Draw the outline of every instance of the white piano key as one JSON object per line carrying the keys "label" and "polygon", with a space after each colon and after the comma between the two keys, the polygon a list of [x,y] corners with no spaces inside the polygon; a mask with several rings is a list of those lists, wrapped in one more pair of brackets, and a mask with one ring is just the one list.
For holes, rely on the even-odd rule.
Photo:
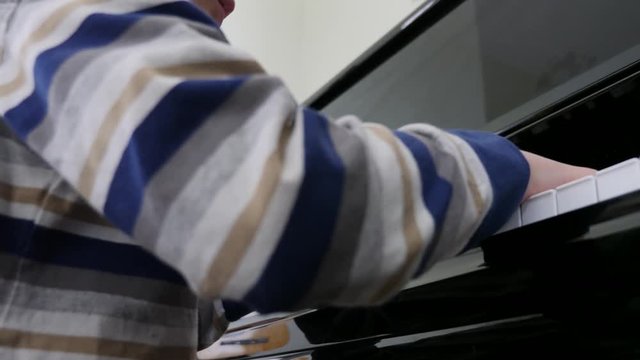
{"label": "white piano key", "polygon": [[640,159],[631,159],[602,170],[597,173],[596,178],[597,188],[599,201],[603,201],[640,189]]}
{"label": "white piano key", "polygon": [[558,215],[568,212],[594,204],[598,202],[598,198],[596,180],[594,176],[588,176],[562,185],[556,188],[556,194]]}
{"label": "white piano key", "polygon": [[558,215],[557,214],[556,189],[552,189],[535,195],[526,200],[521,206],[522,226],[526,225],[545,219]]}
{"label": "white piano key", "polygon": [[508,231],[522,226],[521,212],[519,207],[512,215],[509,220],[505,223],[501,229],[496,232],[496,234]]}

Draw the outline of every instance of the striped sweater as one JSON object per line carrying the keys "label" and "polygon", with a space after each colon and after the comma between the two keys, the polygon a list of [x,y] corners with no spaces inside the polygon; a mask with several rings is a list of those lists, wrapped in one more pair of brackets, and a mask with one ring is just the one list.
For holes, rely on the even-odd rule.
{"label": "striped sweater", "polygon": [[249,55],[230,46],[216,24],[188,1],[150,0],[1,0],[0,5],[0,115],[0,359],[194,359],[197,336],[196,299],[226,299],[245,302],[261,312],[282,311],[326,305],[350,306],[383,302],[437,261],[455,255],[497,230],[516,207],[526,186],[530,171],[519,151],[509,141],[488,132],[445,131],[426,124],[415,124],[394,130],[349,116],[335,120],[297,104],[279,79],[264,73]]}

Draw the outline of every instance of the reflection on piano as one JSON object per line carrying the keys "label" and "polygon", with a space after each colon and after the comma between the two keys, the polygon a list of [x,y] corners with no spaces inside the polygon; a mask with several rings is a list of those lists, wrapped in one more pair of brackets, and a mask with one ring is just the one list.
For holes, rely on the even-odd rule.
{"label": "reflection on piano", "polygon": [[415,20],[395,29],[313,97],[308,104],[334,115],[354,113],[365,119],[395,125],[394,121],[420,121],[419,115],[440,126],[475,128],[499,132],[523,149],[565,162],[599,169],[599,173],[527,199],[504,228],[475,249],[435,265],[429,272],[414,280],[394,299],[381,307],[352,309],[324,308],[265,319],[258,316],[249,317],[210,349],[208,358],[243,356],[258,359],[521,359],[562,358],[635,359],[640,358],[640,159],[640,36],[640,3],[635,0],[579,0],[520,2],[501,0],[428,1]]}

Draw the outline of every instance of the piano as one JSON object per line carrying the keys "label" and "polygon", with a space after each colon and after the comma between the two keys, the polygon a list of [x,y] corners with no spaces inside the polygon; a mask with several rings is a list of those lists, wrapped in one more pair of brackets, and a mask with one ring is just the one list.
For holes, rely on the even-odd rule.
{"label": "piano", "polygon": [[232,324],[226,335],[199,355],[202,359],[242,358],[259,359],[530,359],[555,358],[640,359],[640,105],[640,3],[636,0],[540,0],[533,2],[498,0],[429,0],[312,97],[307,104],[334,116],[352,114],[393,127],[413,122],[426,121],[445,128],[470,128],[497,132],[525,149],[557,160],[598,169],[597,174],[534,196],[525,202],[502,229],[477,248],[436,264],[430,271],[412,281],[393,300],[377,308],[324,308],[264,316],[252,314]]}

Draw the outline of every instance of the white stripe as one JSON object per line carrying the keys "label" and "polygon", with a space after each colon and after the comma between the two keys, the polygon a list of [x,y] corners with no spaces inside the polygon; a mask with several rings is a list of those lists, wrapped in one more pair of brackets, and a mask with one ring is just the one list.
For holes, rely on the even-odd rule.
{"label": "white stripe", "polygon": [[[159,41],[157,37],[147,44],[132,46],[122,46],[110,51],[106,49],[89,64],[74,74],[73,84],[64,97],[65,101],[61,104],[56,104],[50,110],[58,110],[48,114],[46,120],[33,132],[34,136],[39,129],[48,126],[54,128],[54,133],[50,135],[49,141],[42,151],[55,166],[59,166],[68,155],[69,149],[73,149],[74,156],[84,155],[77,162],[78,166],[83,164],[88,150],[86,146],[92,144],[103,119],[120,96],[128,81],[140,67],[132,65],[141,62],[141,53]],[[69,172],[70,177],[75,179],[79,175],[75,172]],[[48,98],[63,98],[52,92]],[[62,81],[56,76],[53,81]],[[163,34],[172,39],[171,34]],[[51,88],[56,89],[55,82]],[[40,148],[42,144],[34,144]],[[144,25],[144,21],[138,24]]]}
{"label": "white stripe", "polygon": [[[405,159],[408,167],[410,171],[412,187],[412,196],[414,200],[414,209],[415,221],[422,239],[427,239],[420,250],[421,254],[433,239],[436,225],[434,218],[427,208],[423,198],[423,183],[418,165],[413,155],[405,145],[401,141],[397,140],[398,144]],[[420,263],[420,256],[416,261]]]}
{"label": "white stripe", "polygon": [[5,161],[13,163],[27,163],[31,165],[36,165],[40,164],[44,167],[48,167],[44,161],[38,156],[29,150],[28,150],[26,146],[17,140],[6,138],[0,137],[0,151]]}
{"label": "white stripe", "polygon": [[[105,78],[109,78],[95,91],[96,95],[85,109],[86,113],[80,117],[86,120],[79,125],[81,129],[73,139],[71,148],[83,154],[82,160],[86,159],[87,154],[93,143],[101,123],[92,119],[103,119],[106,114],[124,89],[123,88],[135,72],[144,67],[152,66],[157,67],[188,63],[202,60],[202,39],[188,40],[176,36],[174,44],[165,37],[160,41],[152,43],[140,50],[139,57],[128,56],[121,64],[107,66],[114,71],[106,74]],[[100,207],[104,205],[113,176],[133,133],[145,117],[170,90],[182,80],[178,78],[154,77],[140,95],[127,109],[110,140],[106,154],[98,170],[94,191],[91,196],[92,202]],[[77,180],[84,162],[74,159],[63,164],[62,171],[72,179]],[[52,148],[46,153],[66,153],[58,149]],[[92,71],[107,70],[92,67]],[[185,54],[195,54],[198,56],[185,56]],[[170,48],[167,43],[172,43]]]}
{"label": "white stripe", "polygon": [[[276,118],[282,116],[282,111],[272,105],[282,102],[287,96],[286,89],[280,88],[269,95],[261,104],[256,107],[250,117],[234,132],[226,137],[219,145],[216,151],[207,157],[175,197],[171,203],[161,205],[168,206],[164,219],[157,225],[160,227],[157,238],[149,239],[156,243],[150,245],[159,256],[169,261],[173,261],[183,256],[186,248],[175,239],[189,239],[193,238],[194,229],[210,205],[211,200],[230,177],[236,169],[237,163],[246,156],[247,150],[252,148],[264,125],[269,122],[264,120]],[[231,106],[238,105],[234,94],[216,114],[220,116],[220,121],[233,121],[229,112],[234,110]],[[176,158],[169,161],[165,166],[164,173],[170,171]],[[145,199],[152,195],[145,193]],[[193,136],[194,140],[198,141],[197,136]],[[190,144],[185,144],[187,150]],[[161,201],[161,198],[153,201]]]}
{"label": "white stripe", "polygon": [[[407,271],[402,279],[397,283],[398,290],[408,281],[417,269],[427,245],[433,240],[435,225],[434,219],[426,208],[422,198],[422,183],[415,159],[403,143],[394,137],[394,141],[396,142],[407,167],[411,183],[411,195],[413,200],[414,220],[419,232],[422,241],[420,245],[416,250],[419,255],[413,259],[413,263],[407,265]],[[407,249],[405,246],[402,258],[395,257],[395,262],[389,264],[390,273],[384,274],[383,277],[387,279],[404,266],[407,260]],[[385,238],[385,250],[398,251],[392,246],[397,244],[400,239],[398,237]],[[386,285],[385,281],[373,283],[379,285],[373,293],[375,294]],[[399,220],[398,224],[403,235],[404,235],[404,220]],[[383,259],[386,260],[388,255],[383,255]],[[402,192],[402,186],[398,187]],[[406,214],[403,213],[403,219]],[[400,254],[395,255],[400,256]]]}
{"label": "white stripe", "polygon": [[[28,81],[16,91],[1,100],[0,108],[3,112],[17,105],[34,90],[33,67],[38,56],[43,52],[62,43],[71,36],[88,16],[95,12],[114,14],[126,13],[150,6],[169,1],[165,0],[152,0],[126,1],[114,0],[102,4],[83,6],[78,7],[68,14],[64,21],[43,39],[29,46],[25,59],[21,58],[19,53],[21,48],[32,32],[36,30],[45,18],[60,7],[58,2],[48,2],[53,6],[43,6],[41,1],[31,6],[24,5],[20,6],[16,14],[17,18],[13,21],[15,31],[11,31],[13,38],[7,45],[8,51],[5,55],[7,70],[13,69],[13,77],[1,83],[6,83],[17,76],[16,67],[16,62],[21,62],[21,71],[26,71]],[[0,73],[6,72],[4,68],[0,68]]]}
{"label": "white stripe", "polygon": [[[469,239],[475,232],[480,225],[484,217],[490,208],[493,196],[490,180],[480,160],[474,150],[462,139],[434,126],[426,124],[413,124],[402,128],[401,130],[418,133],[430,140],[429,149],[437,147],[440,152],[448,153],[455,158],[454,163],[445,165],[436,162],[438,176],[444,179],[454,186],[452,190],[455,192],[443,223],[443,233],[437,247],[433,251],[428,266],[438,261],[455,256],[463,249]],[[484,199],[486,209],[477,209],[472,190],[468,186],[469,175],[465,170],[463,163],[467,163],[478,185],[477,191]],[[447,166],[457,166],[461,173],[454,173],[456,178],[452,180],[452,170]]]}
{"label": "white stripe", "polygon": [[442,258],[448,258],[456,255],[462,250],[481,224],[491,207],[493,200],[493,190],[491,185],[491,181],[480,159],[474,150],[468,143],[457,136],[446,134],[450,141],[456,144],[458,149],[461,150],[464,157],[477,186],[476,190],[482,198],[484,208],[477,208],[472,199],[471,191],[469,188],[469,198],[470,202],[464,217],[458,220],[461,225],[459,228],[460,232],[449,243],[452,249],[444,254]]}
{"label": "white stripe", "polygon": [[[63,155],[69,153],[68,149],[83,155],[82,159],[75,159],[64,166],[64,170],[70,178],[77,179],[90,146],[96,137],[103,120],[125,89],[134,74],[144,68],[154,68],[212,60],[247,60],[246,55],[228,50],[228,46],[201,35],[179,22],[155,19],[166,23],[167,31],[149,39],[141,38],[135,45],[106,48],[102,55],[78,73],[65,103],[60,107],[61,111],[46,120],[55,123],[56,131],[54,137],[43,151],[44,154],[58,154],[60,158],[48,157],[51,163],[58,166],[64,160]],[[141,107],[150,110],[160,100],[168,89],[156,92],[158,98],[145,98],[146,106]],[[148,111],[143,112],[132,110],[138,119],[129,125],[137,125]],[[173,79],[162,83],[170,87],[177,83]],[[123,129],[119,135],[125,136],[131,132]],[[116,150],[120,155],[122,150]],[[129,139],[125,137],[121,142]]]}
{"label": "white stripe", "polygon": [[[74,308],[78,310],[83,306],[92,308],[91,314],[114,318],[115,314],[122,316],[130,317],[128,309],[135,310],[142,316],[157,313],[171,315],[162,319],[155,319],[158,323],[148,323],[153,326],[161,326],[190,329],[194,324],[194,309],[165,305],[120,295],[84,290],[74,290],[46,287],[46,283],[42,286],[11,280],[0,279],[0,287],[5,288],[14,287],[14,306],[25,306],[39,310],[53,312],[52,308],[66,309],[56,312],[75,312]],[[73,304],[60,304],[58,299],[73,299]],[[98,314],[98,312],[113,312],[114,314]],[[42,302],[54,304],[49,308]],[[28,304],[24,304],[26,298]],[[77,271],[83,272],[82,268]]]}
{"label": "white stripe", "polygon": [[[382,255],[379,262],[369,270],[365,271],[359,264],[355,264],[350,275],[350,279],[368,276],[370,280],[379,279],[379,281],[371,281],[369,288],[361,290],[355,300],[364,302],[372,297],[379,285],[383,285],[399,266],[404,263],[407,254],[406,241],[403,230],[404,218],[404,188],[402,178],[402,170],[399,164],[398,159],[392,147],[372,133],[371,149],[372,155],[372,165],[381,180],[380,196],[379,198],[382,211],[381,216],[378,220],[382,222],[383,230],[383,238],[381,251]],[[357,261],[370,262],[370,260],[360,256],[360,247],[356,256]],[[366,239],[362,239],[359,246],[366,246]]]}
{"label": "white stripe", "polygon": [[[462,198],[465,202],[456,204],[457,212],[448,212],[444,221],[452,225],[447,233],[442,235],[442,240],[434,251],[431,263],[450,258],[458,254],[466,245],[468,241],[481,224],[484,217],[490,208],[493,196],[489,177],[476,153],[464,140],[440,130],[436,132],[438,142],[456,156],[456,162],[461,169],[461,179],[455,180],[464,185],[456,190],[463,192]],[[469,187],[470,175],[474,179],[477,186],[475,190],[481,197],[485,205],[484,209],[477,208],[474,200],[473,189]],[[464,163],[468,164],[470,172],[465,171]],[[449,181],[454,182],[445,176],[442,176]]]}
{"label": "white stripe", "polygon": [[[163,43],[163,40],[156,39],[147,44],[134,48],[122,48],[105,53],[103,58],[86,67],[83,72],[79,74],[68,102],[64,107],[81,111],[76,114],[62,114],[70,118],[51,119],[56,125],[56,133],[42,153],[46,154],[58,155],[58,158],[50,157],[51,163],[61,168],[62,172],[76,182],[94,143],[104,119],[115,103],[121,96],[134,74],[146,66],[154,66],[144,56],[150,50]],[[163,79],[163,81],[152,81],[126,111],[110,142],[107,154],[114,153],[119,160],[134,130],[141,121],[155,106],[157,102],[177,83],[179,79]],[[104,80],[94,85],[94,78],[97,73]],[[113,163],[115,156],[106,156]],[[105,165],[106,169],[112,169],[116,166]],[[111,179],[110,175],[105,181],[109,183]],[[88,86],[94,86],[88,92]],[[74,156],[68,159],[69,155]]]}
{"label": "white stripe", "polygon": [[[150,25],[152,21],[165,23],[167,31],[148,39],[140,38],[126,46],[110,47],[103,49],[102,54],[76,74],[73,85],[66,97],[66,102],[59,107],[59,111],[49,114],[47,121],[55,124],[56,133],[42,152],[46,154],[64,154],[66,149],[83,150],[83,146],[92,143],[95,138],[104,118],[125,89],[134,74],[143,68],[168,66],[206,60],[206,56],[215,54],[216,47],[219,43],[198,35],[194,36],[193,30],[173,21],[153,19],[140,22],[139,26]],[[50,157],[50,162],[57,165],[64,159]],[[70,175],[74,179],[79,175],[73,171]],[[238,58],[230,55],[223,58]],[[85,154],[87,149],[80,152]]]}
{"label": "white stripe", "polygon": [[252,244],[247,250],[243,264],[232,277],[225,292],[231,294],[240,294],[245,295],[255,284],[263,273],[269,261],[288,222],[289,216],[296,201],[304,170],[304,133],[302,116],[299,112],[297,126],[291,136],[290,141],[287,146],[282,175],[279,184],[269,205]]}
{"label": "white stripe", "polygon": [[402,232],[403,199],[401,175],[397,159],[391,147],[370,130],[365,128],[366,143],[370,166],[368,167],[370,183],[368,208],[364,220],[363,227],[349,277],[348,285],[338,298],[340,303],[366,302],[375,290],[377,281],[382,281],[392,266],[403,258],[406,251],[403,230]]}
{"label": "white stripe", "polygon": [[136,245],[129,237],[116,228],[96,225],[65,217],[58,214],[47,211],[36,205],[13,202],[10,202],[0,199],[0,215],[13,218],[19,220],[34,221],[38,215],[38,221],[37,225],[47,228],[63,231],[68,233],[92,238],[105,241],[130,245]]}
{"label": "white stripe", "polygon": [[[22,68],[19,63],[15,61],[11,61],[14,55],[9,54],[10,50],[8,47],[3,48],[4,52],[3,60],[0,64],[0,84],[4,84],[8,83],[14,79],[17,75],[18,71]],[[6,47],[7,41],[3,39],[3,43]],[[9,38],[6,35],[5,38]]]}
{"label": "white stripe", "polygon": [[81,203],[82,201],[77,192],[64,182],[60,180],[61,178],[59,174],[53,170],[47,167],[42,167],[0,162],[0,182],[7,185],[17,188],[44,190],[60,198],[68,201]]}
{"label": "white stripe", "polygon": [[[413,186],[412,195],[415,200],[414,203],[414,211],[416,224],[422,237],[424,240],[422,247],[420,249],[420,254],[416,260],[416,270],[422,259],[424,253],[435,237],[436,225],[435,219],[426,206],[422,195],[423,193],[423,186],[424,184],[420,176],[418,165],[414,157],[405,150],[408,156],[411,160],[407,162],[411,168]],[[416,271],[412,271],[411,275]],[[402,145],[403,149],[406,148]]]}
{"label": "white stripe", "polygon": [[[148,113],[155,107],[157,101],[161,98],[173,87],[180,81],[177,79],[168,79],[156,79],[151,82],[130,107],[125,114],[116,130],[110,140],[102,162],[98,168],[93,191],[90,198],[92,203],[99,208],[103,208],[106,201],[111,183],[121,159],[129,143],[131,137],[137,127]],[[65,168],[74,166],[73,162],[65,163]],[[85,144],[84,147],[89,148],[91,144]]]}
{"label": "white stripe", "polygon": [[[4,60],[9,60],[0,65],[0,84],[4,84],[9,82],[16,78],[18,72],[25,64],[21,63],[15,58],[19,53],[22,44],[31,36],[33,29],[37,29],[54,10],[64,6],[73,0],[61,0],[54,2],[47,2],[31,3],[23,1],[19,4],[14,13],[12,22],[13,26],[9,26],[4,37],[4,49],[5,53]],[[61,36],[59,42],[66,37]],[[11,42],[5,41],[11,38]],[[30,31],[23,30],[28,28]],[[54,36],[54,33],[49,34]]]}
{"label": "white stripe", "polygon": [[51,169],[40,167],[36,167],[25,165],[0,162],[0,182],[11,185],[15,187],[43,189],[48,188],[59,176]]}
{"label": "white stripe", "polygon": [[354,116],[348,116],[338,119],[338,124],[349,128],[352,133],[360,138],[364,142],[368,165],[367,169],[368,183],[367,205],[364,216],[356,251],[354,254],[348,281],[340,295],[335,300],[336,304],[352,305],[360,292],[371,286],[370,275],[367,271],[375,271],[376,261],[381,255],[382,242],[385,240],[382,235],[384,223],[380,219],[384,217],[383,213],[384,209],[381,198],[382,180],[376,167],[373,147],[386,146],[378,138],[374,136],[364,127],[362,122]]}
{"label": "white stripe", "polygon": [[8,202],[0,198],[0,215],[9,217],[20,220],[26,220],[30,221],[34,219],[40,210],[40,208],[36,206],[32,205],[12,202]]}
{"label": "white stripe", "polygon": [[[105,339],[128,342],[135,342],[149,345],[176,346],[188,346],[195,343],[195,326],[191,329],[166,327],[157,325],[130,321],[98,315],[66,312],[52,312],[40,310],[28,309],[11,306],[6,318],[3,323],[3,328],[7,329],[60,336],[94,337],[98,339]],[[194,317],[193,324],[196,323],[194,310]],[[135,307],[130,310],[135,311]]]}
{"label": "white stripe", "polygon": [[[244,151],[248,151],[247,158],[240,164],[233,164],[223,161],[217,165],[211,164],[203,168],[204,172],[217,171],[225,172],[229,169],[237,169],[227,183],[219,189],[210,206],[193,232],[193,237],[187,249],[177,268],[186,269],[187,278],[197,282],[193,285],[199,286],[207,275],[210,264],[224,242],[237,219],[252,198],[261,178],[262,172],[266,161],[276,148],[283,127],[288,117],[290,109],[285,106],[279,106],[291,98],[285,92],[277,95],[288,97],[283,101],[276,101],[270,102],[272,108],[267,108],[270,117],[263,119],[264,124],[259,135],[252,146]],[[227,145],[222,149],[231,150]],[[209,174],[199,174],[199,176],[209,176]]]}
{"label": "white stripe", "polygon": [[[23,360],[95,360],[97,359],[95,355],[74,354],[65,352],[57,352],[23,349],[18,349],[8,348],[0,346],[0,359]],[[100,356],[100,360],[131,360],[129,359]]]}

